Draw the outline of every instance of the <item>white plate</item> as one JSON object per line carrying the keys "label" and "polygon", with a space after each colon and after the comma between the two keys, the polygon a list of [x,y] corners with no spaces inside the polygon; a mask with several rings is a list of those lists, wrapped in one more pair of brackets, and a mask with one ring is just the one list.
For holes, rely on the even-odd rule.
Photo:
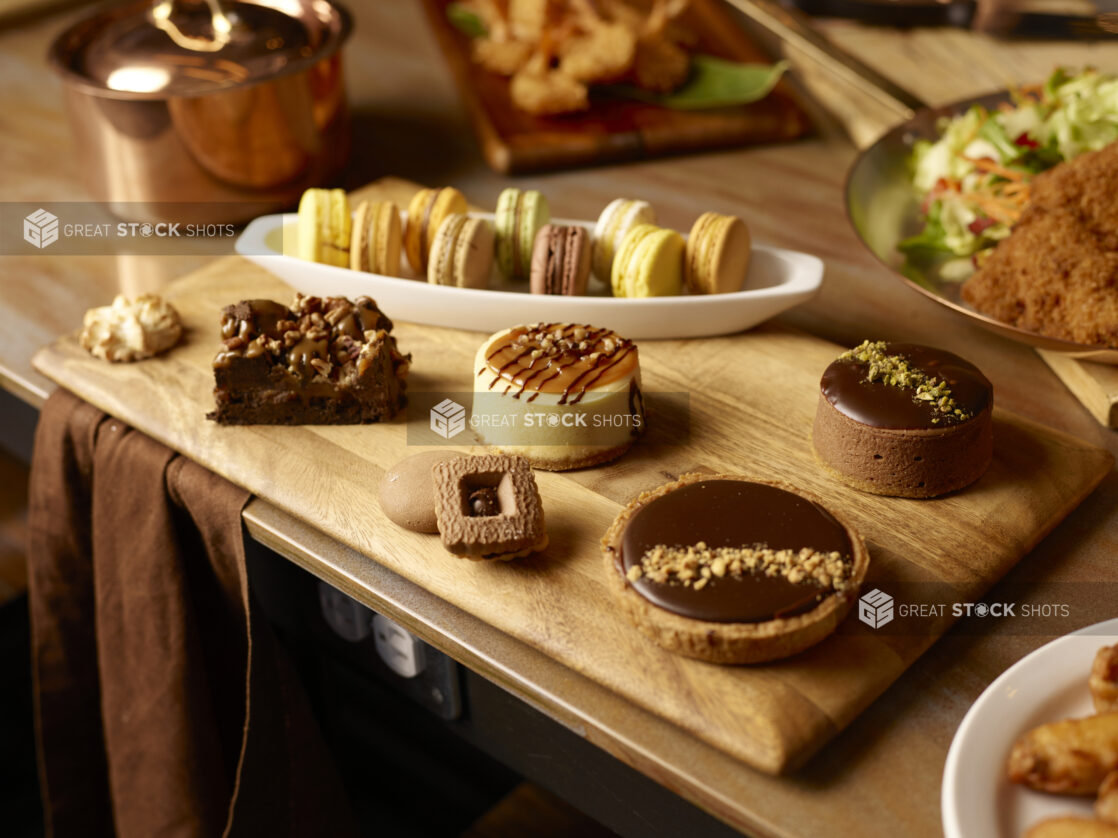
{"label": "white plate", "polygon": [[942,818],[946,838],[1020,838],[1028,828],[1043,818],[1066,815],[1091,816],[1093,800],[1040,793],[1008,782],[1004,767],[1013,743],[1030,729],[1040,724],[1094,714],[1087,683],[1093,659],[1099,648],[1118,641],[1118,618],[1099,623],[1048,643],[1014,664],[987,687],[966,715],[956,733],[945,764],[941,798]]}
{"label": "white plate", "polygon": [[[745,330],[815,296],[822,282],[823,262],[813,255],[755,244],[743,291],[716,295],[692,295],[639,299],[613,299],[603,284],[592,278],[589,295],[581,297],[527,294],[527,283],[503,283],[494,278],[490,289],[480,290],[438,286],[414,279],[390,277],[309,262],[291,255],[297,218],[295,214],[265,216],[250,222],[235,244],[238,253],[272,272],[300,292],[311,295],[371,296],[394,320],[490,332],[525,322],[577,322],[608,328],[632,339],[681,338],[727,334]],[[577,224],[592,229],[592,223],[555,219],[554,223]],[[492,214],[470,213],[478,217],[492,219]]]}

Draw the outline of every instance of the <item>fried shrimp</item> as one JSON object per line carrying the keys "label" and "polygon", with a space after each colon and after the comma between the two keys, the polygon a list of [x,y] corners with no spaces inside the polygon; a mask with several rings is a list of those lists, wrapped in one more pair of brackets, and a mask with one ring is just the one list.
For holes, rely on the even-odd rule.
{"label": "fried shrimp", "polygon": [[472,45],[472,55],[475,61],[491,72],[506,76],[512,76],[526,64],[532,53],[532,46],[525,41],[509,40],[501,41],[491,38],[477,38]]}
{"label": "fried shrimp", "polygon": [[587,0],[572,0],[571,5],[574,12],[574,24],[579,33],[561,42],[558,50],[560,57],[559,69],[574,79],[587,84],[613,82],[624,76],[632,66],[636,50],[636,33],[623,23],[611,22],[600,16]]}
{"label": "fried shrimp", "polygon": [[1025,838],[1118,838],[1118,826],[1111,825],[1101,821],[1076,817],[1061,817],[1043,821],[1033,827],[1025,834]]}
{"label": "fried shrimp", "polygon": [[1028,732],[1013,747],[1006,766],[1010,780],[1036,790],[1054,793],[1082,795],[1095,795],[1109,773],[1118,769],[1118,711],[1081,719],[1075,719],[1042,725]]}
{"label": "fried shrimp", "polygon": [[665,93],[675,90],[686,80],[690,71],[690,57],[684,49],[672,41],[661,36],[642,36],[637,40],[636,53],[632,73],[636,84],[640,87],[654,92]]}
{"label": "fried shrimp", "polygon": [[1107,823],[1118,825],[1118,771],[1109,773],[1101,785],[1095,807],[1096,816]]}
{"label": "fried shrimp", "polygon": [[1089,680],[1089,686],[1095,708],[1098,713],[1118,712],[1118,644],[1101,648],[1096,655]]}
{"label": "fried shrimp", "polygon": [[551,115],[584,110],[588,105],[588,91],[587,86],[561,71],[550,68],[550,53],[545,39],[541,46],[523,68],[512,77],[509,94],[516,107],[534,115]]}
{"label": "fried shrimp", "polygon": [[490,72],[510,78],[510,98],[516,107],[535,115],[551,115],[583,110],[589,106],[589,88],[593,85],[626,82],[656,93],[669,93],[686,83],[692,67],[690,51],[697,43],[695,33],[677,22],[688,7],[689,0],[460,0],[466,10],[476,14],[485,31],[472,39],[471,52],[473,61]]}

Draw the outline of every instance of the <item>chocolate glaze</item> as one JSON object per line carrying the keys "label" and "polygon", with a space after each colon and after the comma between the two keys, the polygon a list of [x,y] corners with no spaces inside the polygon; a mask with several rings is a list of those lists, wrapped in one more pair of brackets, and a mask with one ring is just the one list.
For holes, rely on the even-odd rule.
{"label": "chocolate glaze", "polygon": [[[710,547],[748,547],[762,544],[776,550],[809,548],[827,552],[836,551],[849,559],[853,548],[843,526],[827,511],[805,499],[776,487],[744,481],[716,479],[685,485],[647,503],[634,514],[622,533],[620,567],[622,573],[639,562],[646,551],[657,545],[686,546],[703,541]],[[685,617],[715,622],[759,622],[806,613],[833,593],[812,584],[794,584],[779,576],[746,575],[740,578],[714,578],[700,590],[680,584],[656,583],[644,576],[629,585],[653,604]]]}
{"label": "chocolate glaze", "polygon": [[476,517],[488,517],[500,514],[501,508],[497,489],[493,487],[484,487],[473,490],[468,496],[470,515]]}
{"label": "chocolate glaze", "polygon": [[[596,386],[602,386],[631,374],[637,366],[637,351],[634,343],[606,329],[568,324],[549,323],[517,327],[490,346],[486,358],[487,366],[497,377],[490,385],[491,390],[503,378],[507,383],[503,393],[518,398],[527,391],[531,391],[527,401],[533,401],[540,392],[561,394],[560,404],[577,404],[588,390]],[[585,333],[581,340],[574,340],[577,328]],[[586,349],[577,348],[582,341],[588,345]],[[554,344],[545,349],[544,342],[548,340]],[[560,332],[560,338],[554,339],[555,332]]]}
{"label": "chocolate glaze", "polygon": [[887,354],[901,356],[927,375],[945,379],[958,408],[969,414],[966,420],[952,416],[936,409],[932,402],[916,400],[912,389],[892,386],[880,381],[869,382],[865,380],[867,364],[853,359],[835,361],[825,370],[821,382],[822,394],[836,409],[853,420],[872,427],[896,429],[930,429],[947,427],[958,424],[978,415],[989,407],[992,401],[992,384],[973,364],[954,354],[940,349],[907,343],[886,343]]}
{"label": "chocolate glaze", "polygon": [[285,306],[273,301],[264,299],[256,299],[243,301],[227,308],[223,315],[221,326],[223,338],[230,338],[238,335],[247,339],[260,335],[264,335],[270,338],[282,337],[282,330],[277,325],[283,321],[290,321],[294,314]]}

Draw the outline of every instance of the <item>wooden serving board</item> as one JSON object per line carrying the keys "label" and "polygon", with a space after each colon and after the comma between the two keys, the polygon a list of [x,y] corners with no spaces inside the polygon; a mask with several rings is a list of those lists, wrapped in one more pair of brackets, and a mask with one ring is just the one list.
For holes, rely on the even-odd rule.
{"label": "wooden serving board", "polygon": [[1040,356],[1067,387],[1099,422],[1108,428],[1118,428],[1118,366],[1076,360],[1061,353],[1037,350]]}
{"label": "wooden serving board", "polygon": [[[517,109],[510,100],[508,79],[485,70],[470,59],[470,39],[450,24],[445,11],[451,0],[423,0],[429,22],[466,103],[486,161],[496,171],[507,174],[590,165],[745,144],[789,140],[805,134],[811,127],[806,115],[793,100],[786,85],[780,84],[768,97],[745,106],[699,111],[672,110],[648,103],[591,95],[591,106],[584,112],[553,117],[536,117]],[[757,47],[718,0],[693,0],[681,21],[698,37],[694,51],[745,63],[769,63],[770,59]]]}
{"label": "wooden serving board", "polygon": [[[722,668],[666,653],[645,639],[613,607],[604,582],[599,540],[618,511],[635,495],[691,470],[727,471],[790,482],[824,498],[865,534],[873,557],[866,588],[879,587],[903,601],[916,601],[932,582],[956,601],[976,601],[1094,488],[1112,466],[1110,453],[1004,412],[996,413],[995,463],[978,483],[953,497],[924,501],[870,497],[836,483],[812,458],[810,440],[819,376],[841,348],[807,335],[767,328],[732,337],[689,341],[644,341],[640,346],[643,380],[653,406],[656,393],[689,393],[689,411],[666,399],[650,415],[650,431],[625,457],[607,466],[564,474],[537,473],[552,542],[544,553],[511,563],[477,564],[447,555],[437,537],[403,531],[385,519],[376,492],[383,471],[417,449],[407,447],[404,418],[373,426],[219,427],[203,417],[212,406],[213,368],[220,308],[241,298],[291,299],[291,291],[271,274],[235,256],[173,282],[164,292],[185,318],[184,342],[164,357],[129,365],[111,365],[90,357],[71,335],[40,351],[33,362],[42,373],[85,399],[467,611],[752,766],[774,774],[798,765],[861,712],[950,626],[950,615],[906,631],[872,630],[850,617],[835,636],[793,659],[764,666]],[[455,392],[470,387],[473,356],[483,334],[396,323],[399,346],[413,355],[409,390]]]}

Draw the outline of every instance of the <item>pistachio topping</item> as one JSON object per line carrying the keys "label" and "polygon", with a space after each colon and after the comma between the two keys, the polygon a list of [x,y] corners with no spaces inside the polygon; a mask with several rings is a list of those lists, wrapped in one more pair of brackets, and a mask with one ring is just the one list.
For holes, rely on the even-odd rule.
{"label": "pistachio topping", "polygon": [[[958,406],[946,381],[915,368],[902,355],[888,355],[885,341],[872,342],[868,340],[856,347],[841,354],[838,360],[851,360],[867,364],[865,381],[869,383],[880,381],[886,385],[911,390],[914,400],[928,402],[937,412],[956,420],[967,420],[971,414]],[[939,420],[933,419],[933,424]]]}
{"label": "pistachio topping", "polygon": [[713,580],[726,577],[740,579],[747,575],[779,576],[794,584],[812,585],[841,593],[850,581],[851,562],[838,552],[823,552],[809,548],[775,550],[763,544],[739,547],[711,547],[701,541],[693,545],[677,546],[657,545],[645,551],[639,564],[633,564],[625,574],[632,583],[643,577],[660,584],[678,584],[700,590]]}

